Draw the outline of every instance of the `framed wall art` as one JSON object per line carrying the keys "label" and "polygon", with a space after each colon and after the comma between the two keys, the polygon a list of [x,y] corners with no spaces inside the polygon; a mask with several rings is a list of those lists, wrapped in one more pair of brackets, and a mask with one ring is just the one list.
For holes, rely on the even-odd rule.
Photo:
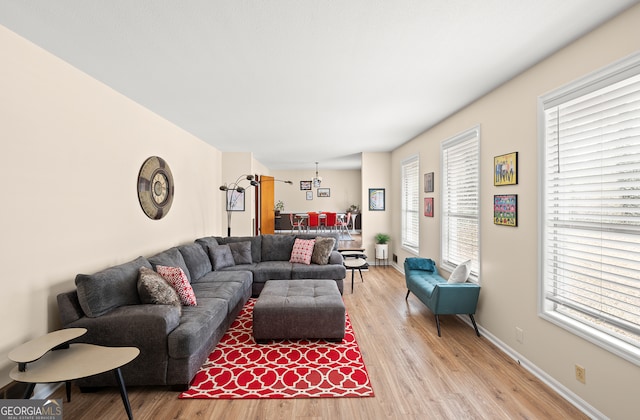
{"label": "framed wall art", "polygon": [[494,224],[499,225],[515,227],[517,226],[517,194],[507,194],[505,195],[494,195]]}
{"label": "framed wall art", "polygon": [[511,153],[494,157],[494,186],[513,185],[518,184],[518,152]]}
{"label": "framed wall art", "polygon": [[306,200],[313,200],[313,191],[306,191]]}
{"label": "framed wall art", "polygon": [[427,217],[434,217],[434,198],[432,197],[426,197],[428,198],[424,198],[424,215]]}
{"label": "framed wall art", "polygon": [[385,211],[385,188],[369,188],[369,211]]}
{"label": "framed wall art", "polygon": [[434,172],[432,172],[424,174],[424,191],[425,193],[434,192]]}
{"label": "framed wall art", "polygon": [[330,197],[330,188],[318,188],[317,191],[317,197]]}
{"label": "framed wall art", "polygon": [[227,202],[226,211],[245,211],[245,191],[239,192],[234,189],[232,190],[227,190],[226,193]]}
{"label": "framed wall art", "polygon": [[300,190],[311,190],[312,188],[312,182],[310,181],[300,181]]}

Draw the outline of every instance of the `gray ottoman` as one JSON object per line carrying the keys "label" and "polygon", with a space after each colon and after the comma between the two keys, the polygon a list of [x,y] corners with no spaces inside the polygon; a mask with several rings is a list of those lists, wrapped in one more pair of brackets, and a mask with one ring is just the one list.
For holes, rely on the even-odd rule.
{"label": "gray ottoman", "polygon": [[267,281],[253,309],[253,336],[257,343],[280,339],[324,339],[330,341],[340,341],[344,338],[345,330],[345,306],[335,280],[306,280],[273,280]]}

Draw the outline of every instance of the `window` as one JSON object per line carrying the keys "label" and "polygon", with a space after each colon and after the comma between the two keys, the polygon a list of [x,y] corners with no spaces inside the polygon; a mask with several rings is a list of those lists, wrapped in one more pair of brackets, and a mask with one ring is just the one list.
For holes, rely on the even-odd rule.
{"label": "window", "polygon": [[471,280],[479,281],[479,156],[480,128],[476,127],[443,142],[441,147],[442,177],[442,201],[441,205],[442,223],[442,252],[442,266],[451,272],[459,264],[468,260],[472,260]]}
{"label": "window", "polygon": [[540,208],[541,242],[541,275],[540,316],[635,363],[640,365],[640,53],[610,67],[540,98],[540,152],[542,176]]}
{"label": "window", "polygon": [[402,193],[402,227],[402,246],[407,248],[417,254],[419,250],[419,163],[418,156],[414,156],[402,162]]}

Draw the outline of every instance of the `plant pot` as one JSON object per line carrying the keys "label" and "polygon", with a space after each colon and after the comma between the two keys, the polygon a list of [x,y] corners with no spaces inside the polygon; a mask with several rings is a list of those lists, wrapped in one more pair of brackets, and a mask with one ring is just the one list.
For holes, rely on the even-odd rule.
{"label": "plant pot", "polygon": [[387,259],[388,257],[388,244],[376,244],[375,247],[375,258],[378,259]]}

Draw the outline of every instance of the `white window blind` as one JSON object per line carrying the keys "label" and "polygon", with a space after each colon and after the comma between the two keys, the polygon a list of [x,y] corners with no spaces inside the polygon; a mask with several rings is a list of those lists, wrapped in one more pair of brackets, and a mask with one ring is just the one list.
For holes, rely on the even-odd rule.
{"label": "white window blind", "polygon": [[441,205],[442,219],[442,266],[450,270],[454,269],[459,264],[468,260],[472,261],[471,278],[477,280],[479,276],[479,161],[480,131],[478,126],[443,142],[441,147],[442,165],[442,201]]}
{"label": "white window blind", "polygon": [[626,73],[615,66],[599,76],[577,82],[560,93],[547,95],[541,102],[544,134],[541,138],[543,149],[541,154],[544,179],[541,205],[542,243],[541,316],[636,363],[640,363],[640,77],[637,58],[634,70],[625,63]]}
{"label": "white window blind", "polygon": [[418,254],[419,246],[419,163],[418,156],[414,156],[402,162],[402,172],[401,176],[402,180],[402,246],[408,248]]}

